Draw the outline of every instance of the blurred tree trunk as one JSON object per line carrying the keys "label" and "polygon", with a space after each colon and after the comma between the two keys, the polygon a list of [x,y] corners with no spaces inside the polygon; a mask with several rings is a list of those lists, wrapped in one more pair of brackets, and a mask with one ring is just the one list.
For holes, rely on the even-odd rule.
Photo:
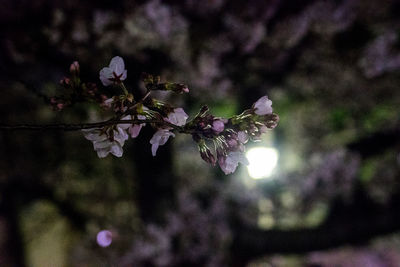
{"label": "blurred tree trunk", "polygon": [[151,146],[148,140],[150,140],[154,130],[149,127],[145,127],[142,131],[141,135],[135,143],[135,151],[141,152],[143,153],[134,153],[133,157],[134,159],[136,171],[135,183],[137,187],[135,191],[137,196],[137,200],[141,217],[144,222],[163,222],[164,220],[165,211],[174,207],[176,196],[176,177],[174,173],[170,139],[166,145],[159,147],[156,157],[153,157],[151,153]]}
{"label": "blurred tree trunk", "polygon": [[19,230],[19,226],[17,218],[17,212],[13,198],[13,196],[5,190],[2,190],[1,195],[2,199],[0,201],[0,266],[20,267],[25,266],[24,259],[24,254],[22,244],[22,238]]}

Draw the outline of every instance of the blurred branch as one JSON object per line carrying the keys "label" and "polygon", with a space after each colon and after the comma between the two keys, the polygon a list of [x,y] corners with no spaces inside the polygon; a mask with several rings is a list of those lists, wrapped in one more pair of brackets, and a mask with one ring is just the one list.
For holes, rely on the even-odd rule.
{"label": "blurred branch", "polygon": [[54,194],[54,190],[42,184],[33,181],[39,181],[39,179],[34,179],[37,177],[33,177],[28,180],[23,179],[18,179],[18,177],[12,177],[8,182],[4,184],[0,184],[0,188],[3,188],[0,192],[12,195],[17,199],[22,199],[26,203],[30,203],[37,200],[41,199],[50,201],[59,211],[76,229],[81,231],[84,230],[85,224],[87,220],[87,216],[83,213],[79,211],[74,207],[70,201],[65,201],[60,199]]}
{"label": "blurred branch", "polygon": [[400,143],[400,127],[396,127],[396,128],[379,131],[367,136],[347,145],[347,148],[352,151],[354,151],[358,153],[364,158],[375,155],[389,148],[394,146],[395,144]]}
{"label": "blurred branch", "polygon": [[[381,205],[369,203],[363,204],[361,200],[353,204],[332,209],[329,215],[323,224],[318,227],[310,229],[282,230],[263,230],[253,226],[241,225],[236,225],[235,231],[236,235],[233,241],[232,254],[236,256],[238,261],[242,264],[246,263],[256,258],[269,254],[296,254],[309,252],[319,250],[323,250],[345,245],[359,245],[373,238],[400,230],[400,215],[397,211],[400,201],[400,194],[393,197],[388,205]],[[240,264],[236,266],[245,266]]]}

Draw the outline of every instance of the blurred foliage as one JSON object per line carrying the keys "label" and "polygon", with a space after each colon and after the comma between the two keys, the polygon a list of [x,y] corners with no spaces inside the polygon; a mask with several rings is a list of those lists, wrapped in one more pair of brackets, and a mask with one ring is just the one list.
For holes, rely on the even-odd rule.
{"label": "blurred foliage", "polygon": [[[151,157],[149,140],[153,132],[147,128],[136,140],[127,142],[123,158],[98,159],[89,142],[78,132],[0,132],[0,215],[12,222],[12,215],[7,208],[16,211],[22,240],[20,258],[26,258],[27,266],[99,266],[124,263],[129,266],[232,266],[236,255],[230,254],[229,245],[235,233],[232,227],[236,219],[263,229],[300,229],[317,227],[328,218],[337,202],[355,205],[360,189],[376,202],[386,204],[399,192],[399,134],[373,138],[378,133],[399,133],[400,65],[399,2],[394,0],[344,1],[318,1],[260,0],[242,1],[211,0],[205,1],[97,1],[3,0],[0,12],[0,113],[0,123],[41,123],[98,121],[105,117],[91,104],[77,105],[62,112],[50,110],[49,98],[59,91],[58,81],[64,77],[72,60],[79,60],[83,79],[99,83],[98,72],[115,55],[124,57],[128,73],[127,84],[134,94],[143,94],[144,88],[139,79],[142,71],[162,76],[163,80],[188,83],[191,92],[186,97],[161,93],[157,96],[183,107],[192,117],[204,103],[218,116],[229,116],[249,106],[261,96],[267,94],[281,120],[279,126],[259,144],[278,147],[280,158],[276,173],[268,179],[253,181],[242,167],[236,175],[228,176],[200,161],[196,148],[188,136],[179,136],[160,149],[156,159]],[[380,248],[374,244],[360,248],[347,248],[298,256],[268,256],[248,266],[298,266],[309,264],[316,266],[365,266],[365,262],[381,266],[397,266],[400,252],[397,241],[386,238]],[[117,233],[111,247],[102,249],[95,244],[96,233],[102,229],[110,229]],[[370,136],[371,140],[360,148],[357,144]],[[102,93],[110,96],[114,93],[103,89]],[[382,247],[391,249],[386,255]],[[349,215],[340,215],[343,221]]]}

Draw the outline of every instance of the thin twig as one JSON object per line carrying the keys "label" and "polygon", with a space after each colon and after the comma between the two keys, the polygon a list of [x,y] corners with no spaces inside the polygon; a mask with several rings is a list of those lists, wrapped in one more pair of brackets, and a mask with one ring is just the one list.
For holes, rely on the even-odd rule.
{"label": "thin twig", "polygon": [[0,124],[0,130],[53,130],[74,131],[86,129],[90,129],[101,128],[105,126],[120,124],[134,124],[153,123],[166,126],[172,128],[177,131],[183,133],[188,133],[190,132],[183,129],[183,128],[162,120],[149,119],[145,120],[140,120],[136,119],[130,120],[116,120],[113,119],[105,121],[92,123],[68,124],[63,123],[57,124],[16,124],[12,125],[6,124]]}

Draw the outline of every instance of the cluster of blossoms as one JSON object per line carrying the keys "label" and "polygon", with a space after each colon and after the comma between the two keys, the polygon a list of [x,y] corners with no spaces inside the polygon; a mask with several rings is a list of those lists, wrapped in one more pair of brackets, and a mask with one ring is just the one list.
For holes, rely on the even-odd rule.
{"label": "cluster of blossoms", "polygon": [[107,98],[106,95],[100,93],[98,89],[96,84],[91,82],[83,83],[80,78],[80,66],[78,62],[74,61],[70,66],[70,77],[65,77],[59,81],[64,90],[64,93],[62,97],[54,97],[50,98],[50,104],[52,105],[53,109],[59,111],[78,102],[95,102],[102,105]]}
{"label": "cluster of blossoms", "polygon": [[[214,165],[218,164],[225,174],[233,173],[237,167],[238,163],[247,164],[247,160],[244,155],[245,145],[249,140],[254,141],[260,140],[260,136],[269,129],[273,129],[277,124],[279,117],[272,112],[272,101],[266,96],[261,97],[252,107],[241,114],[228,118],[222,118],[211,115],[207,106],[203,106],[198,113],[192,120],[188,121],[188,116],[182,108],[174,107],[149,96],[152,91],[157,90],[172,91],[176,93],[188,93],[190,89],[184,84],[168,82],[162,83],[159,76],[153,76],[147,73],[142,74],[142,80],[147,91],[143,97],[138,100],[128,91],[123,82],[127,77],[127,73],[123,59],[117,56],[112,59],[108,67],[104,67],[100,72],[100,80],[104,86],[116,86],[122,90],[123,94],[109,98],[98,93],[96,85],[90,87],[79,80],[79,64],[75,61],[71,66],[70,71],[73,77],[72,81],[68,78],[63,79],[62,84],[71,91],[79,91],[69,94],[74,97],[60,98],[66,103],[72,104],[82,99],[88,99],[99,102],[100,106],[114,112],[115,116],[111,120],[96,124],[96,127],[86,127],[82,131],[86,139],[91,141],[95,150],[100,158],[106,157],[109,153],[120,158],[123,153],[123,146],[128,137],[135,138],[139,135],[141,128],[149,123],[156,131],[150,141],[152,153],[155,157],[158,148],[166,143],[170,136],[174,137],[176,132],[180,133],[191,134],[199,149],[201,158],[208,163]],[[213,153],[208,145],[212,143],[214,147]]]}

